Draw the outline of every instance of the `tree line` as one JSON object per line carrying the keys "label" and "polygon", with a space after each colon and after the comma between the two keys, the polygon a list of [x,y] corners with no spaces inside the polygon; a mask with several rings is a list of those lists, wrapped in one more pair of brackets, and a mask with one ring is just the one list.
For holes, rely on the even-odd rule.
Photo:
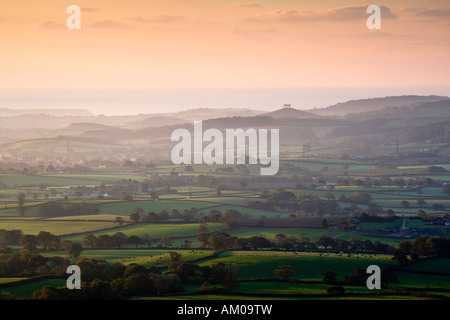
{"label": "tree line", "polygon": [[413,240],[402,240],[399,244],[397,249],[393,253],[393,259],[397,261],[401,265],[407,264],[413,262],[415,262],[422,258],[450,258],[450,240],[443,237],[422,237],[417,238]]}
{"label": "tree line", "polygon": [[[138,296],[152,296],[183,292],[185,283],[202,283],[201,291],[229,291],[239,288],[238,268],[235,264],[219,262],[215,263],[210,266],[200,266],[184,261],[181,254],[176,252],[169,252],[169,262],[166,273],[162,273],[162,268],[151,266],[147,267],[137,263],[133,263],[126,265],[118,262],[109,264],[106,260],[82,259],[77,262],[82,275],[81,290],[70,290],[65,286],[55,288],[48,286],[34,291],[31,298],[35,300],[102,300],[125,299]],[[210,287],[215,284],[221,285],[221,289]]]}

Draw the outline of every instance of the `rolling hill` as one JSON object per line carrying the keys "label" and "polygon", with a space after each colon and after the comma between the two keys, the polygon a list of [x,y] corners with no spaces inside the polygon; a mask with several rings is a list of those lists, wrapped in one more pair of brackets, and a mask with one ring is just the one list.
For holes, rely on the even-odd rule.
{"label": "rolling hill", "polygon": [[143,120],[130,122],[125,124],[124,126],[125,128],[136,129],[140,129],[150,127],[158,127],[170,125],[174,125],[181,124],[189,122],[189,121],[181,119],[176,117],[164,116],[151,116]]}
{"label": "rolling hill", "polygon": [[351,114],[357,114],[366,112],[370,112],[391,107],[403,107],[423,103],[436,102],[450,99],[449,97],[432,95],[430,96],[418,96],[410,95],[408,96],[397,96],[378,98],[355,100],[351,100],[343,103],[339,103],[325,108],[308,110],[308,112],[324,116],[345,116]]}
{"label": "rolling hill", "polygon": [[299,119],[320,118],[321,116],[317,114],[292,108],[283,108],[270,112],[266,113],[265,116],[269,116],[274,118],[275,119],[293,119],[291,118]]}
{"label": "rolling hill", "polygon": [[0,117],[14,117],[22,115],[45,115],[61,117],[68,116],[79,116],[90,117],[95,115],[91,112],[84,109],[26,109],[18,109],[0,108]]}

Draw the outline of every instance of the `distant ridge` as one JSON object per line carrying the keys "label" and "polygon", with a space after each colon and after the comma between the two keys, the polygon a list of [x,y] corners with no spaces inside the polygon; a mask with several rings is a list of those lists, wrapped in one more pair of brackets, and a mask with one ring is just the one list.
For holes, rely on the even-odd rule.
{"label": "distant ridge", "polygon": [[158,127],[172,125],[176,125],[184,123],[189,122],[189,121],[174,117],[164,116],[151,116],[147,118],[146,119],[137,121],[129,122],[124,125],[124,127],[137,129],[151,127]]}
{"label": "distant ridge", "polygon": [[260,115],[266,113],[263,111],[250,109],[240,108],[196,108],[172,113],[163,114],[161,113],[157,114],[154,114],[154,116],[168,116],[186,120],[191,121],[200,121],[210,119],[220,118],[227,117],[248,117]]}
{"label": "distant ridge", "polygon": [[310,112],[299,110],[294,108],[288,107],[289,108],[284,108],[280,109],[264,114],[264,116],[269,116],[274,118],[275,119],[295,118],[299,119],[302,118],[306,119],[311,118],[320,118],[321,116]]}
{"label": "distant ridge", "polygon": [[432,95],[428,96],[407,95],[403,96],[391,96],[387,97],[353,100],[342,103],[338,103],[325,108],[307,110],[310,112],[318,115],[331,116],[344,116],[348,114],[354,114],[368,112],[386,108],[389,107],[400,107],[409,106],[413,104],[431,102],[435,102],[450,99],[449,97]]}
{"label": "distant ridge", "polygon": [[67,116],[96,116],[91,112],[84,109],[62,109],[64,108],[58,109],[18,109],[0,108],[0,117],[9,117],[25,115],[36,115],[43,114],[51,116],[56,116],[60,117]]}

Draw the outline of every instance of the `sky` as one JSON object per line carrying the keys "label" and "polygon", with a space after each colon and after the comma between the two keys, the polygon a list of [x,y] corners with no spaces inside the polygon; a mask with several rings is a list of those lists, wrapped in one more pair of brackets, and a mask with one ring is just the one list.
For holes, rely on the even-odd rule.
{"label": "sky", "polygon": [[[257,109],[278,109],[283,102],[302,109],[319,107],[356,98],[403,94],[435,94],[450,95],[450,0],[398,0],[365,2],[353,0],[335,1],[264,0],[260,1],[206,0],[69,0],[1,0],[0,8],[0,108],[59,107],[78,107],[105,114],[156,113],[181,110],[194,107],[251,107]],[[381,7],[381,30],[369,30],[365,22],[370,15],[365,11],[371,3]],[[81,7],[81,30],[69,30],[65,21],[71,16],[65,11],[71,4]]]}

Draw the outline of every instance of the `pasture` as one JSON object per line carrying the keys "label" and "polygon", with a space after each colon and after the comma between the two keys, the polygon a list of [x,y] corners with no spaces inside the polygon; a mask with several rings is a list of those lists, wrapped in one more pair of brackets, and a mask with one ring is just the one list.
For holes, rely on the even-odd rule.
{"label": "pasture", "polygon": [[[316,196],[323,201],[335,201],[340,208],[338,213],[295,212],[295,217],[289,217],[288,208],[275,205],[273,210],[264,210],[247,207],[249,201],[267,202],[260,195],[265,186],[265,181],[246,179],[259,174],[259,167],[247,165],[248,172],[237,166],[230,166],[234,171],[224,172],[220,166],[194,165],[194,172],[185,172],[185,166],[158,166],[151,168],[126,168],[122,167],[92,168],[86,173],[0,174],[0,181],[4,188],[0,190],[0,230],[22,230],[23,234],[37,235],[40,231],[46,231],[82,245],[84,249],[79,258],[100,259],[112,263],[119,262],[126,265],[132,263],[159,267],[164,271],[169,262],[169,250],[181,253],[183,259],[203,266],[223,262],[236,264],[239,269],[240,288],[230,295],[196,295],[199,285],[188,285],[186,295],[170,296],[171,299],[265,299],[269,297],[273,299],[325,299],[329,285],[321,283],[325,269],[338,272],[337,280],[342,281],[357,268],[365,269],[370,265],[395,267],[396,263],[391,255],[318,253],[275,250],[242,251],[229,249],[214,256],[212,249],[200,249],[200,244],[196,239],[201,224],[197,219],[214,209],[224,214],[227,210],[238,210],[243,217],[234,224],[206,223],[209,233],[223,231],[234,237],[245,238],[261,236],[275,243],[278,234],[308,239],[312,242],[323,236],[348,240],[355,235],[360,239],[397,246],[402,238],[375,233],[378,229],[400,227],[402,219],[380,222],[358,222],[354,230],[348,231],[333,227],[321,228],[323,218],[330,222],[352,219],[359,210],[368,210],[368,204],[354,203],[339,198],[356,192],[369,193],[373,203],[381,208],[377,214],[383,218],[387,209],[393,209],[396,216],[416,217],[420,208],[427,216],[448,214],[450,199],[441,187],[435,185],[422,188],[420,194],[412,188],[391,185],[363,186],[354,185],[346,186],[337,184],[338,178],[379,178],[383,176],[408,178],[429,177],[436,180],[450,177],[445,171],[437,175],[424,174],[425,165],[402,166],[397,169],[381,168],[366,160],[357,160],[308,158],[290,158],[281,160],[281,172],[278,178],[292,178],[293,173],[302,178],[311,173],[324,179],[326,184],[293,188],[293,179],[285,190],[294,193],[297,200],[300,195]],[[162,193],[156,201],[148,193],[140,190],[133,195],[133,200],[108,197],[101,200],[89,195],[73,196],[73,186],[98,186],[103,183],[112,185],[121,180],[142,182],[153,174],[167,175],[174,170],[193,177],[193,183],[171,186],[173,193]],[[422,261],[395,270],[400,283],[395,285],[408,290],[430,290],[449,296],[448,258]],[[38,216],[38,206],[47,201],[57,201],[62,204],[85,202],[99,207],[99,213],[45,218]],[[129,236],[149,237],[153,242],[150,249],[146,244],[124,244],[120,248],[106,249],[90,248],[82,242],[86,235],[114,235],[117,231]],[[194,208],[199,212],[191,221],[181,218],[135,223],[129,217],[137,207],[145,213],[167,211],[170,216],[174,209],[181,213]],[[248,182],[248,186],[242,189],[236,181],[219,193],[214,186],[196,185],[194,180],[200,175],[211,175],[216,179],[237,178]],[[48,284],[56,286],[64,285],[64,279],[48,279],[7,288],[9,292],[28,298],[34,290]],[[273,270],[286,263],[294,270],[293,280],[309,283],[284,283],[277,281]],[[448,226],[432,226],[419,219],[410,219],[406,226],[412,228],[435,229],[449,237]],[[369,299],[371,292],[365,287],[345,285],[346,293],[354,294],[351,299]],[[394,299],[412,299],[416,297],[402,295],[390,290],[378,292],[377,298]],[[17,195],[20,191],[27,194],[25,204],[28,209],[23,217],[18,215]],[[57,251],[39,252],[45,256],[68,257],[68,253],[61,249]],[[185,240],[191,241],[193,249],[181,249]],[[4,277],[0,283],[11,284],[17,278]],[[54,187],[60,195],[45,197]],[[166,236],[173,242],[169,245],[159,241]],[[444,205],[444,210],[435,210],[435,204]],[[381,153],[389,150],[390,146],[375,151]],[[123,226],[116,222],[117,217],[123,218]],[[426,203],[418,204],[417,199],[424,199]],[[448,170],[450,165],[443,164],[443,168]],[[163,190],[161,184],[155,190]],[[256,228],[256,222],[264,222]]]}
{"label": "pasture", "polygon": [[225,262],[234,263],[238,266],[239,270],[240,279],[246,280],[255,279],[274,279],[273,270],[277,268],[282,264],[286,264],[290,265],[295,274],[293,278],[300,280],[321,280],[323,277],[322,273],[326,270],[332,270],[338,273],[337,280],[343,280],[344,276],[353,274],[353,268],[362,268],[366,269],[369,265],[376,264],[380,266],[391,265],[396,264],[386,255],[352,255],[350,256],[337,254],[321,255],[318,253],[312,253],[280,251],[233,251],[219,254],[216,258],[200,262],[199,265],[209,265],[220,261]]}

